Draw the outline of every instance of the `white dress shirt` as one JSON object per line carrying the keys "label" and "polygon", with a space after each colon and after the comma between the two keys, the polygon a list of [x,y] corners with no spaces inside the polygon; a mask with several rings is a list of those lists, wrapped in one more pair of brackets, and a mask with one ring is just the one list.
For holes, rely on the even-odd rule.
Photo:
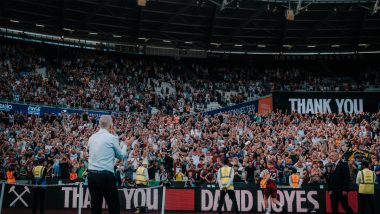
{"label": "white dress shirt", "polygon": [[99,131],[94,134],[90,137],[88,142],[89,152],[89,165],[88,169],[91,170],[100,170],[98,171],[104,170],[109,171],[113,173],[114,169],[115,157],[121,160],[126,156],[126,146],[123,146],[123,149],[120,148],[119,141],[117,136],[113,135],[104,129],[100,129]]}

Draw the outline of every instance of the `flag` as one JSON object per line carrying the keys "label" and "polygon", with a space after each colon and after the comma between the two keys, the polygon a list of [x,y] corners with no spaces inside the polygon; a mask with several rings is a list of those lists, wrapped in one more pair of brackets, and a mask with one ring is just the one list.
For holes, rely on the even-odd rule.
{"label": "flag", "polygon": [[349,150],[343,154],[343,157],[344,159],[349,161],[355,158],[355,155],[359,155],[360,154],[364,156],[364,157],[368,159],[370,158],[372,153],[366,150],[354,149],[350,149],[352,150]]}

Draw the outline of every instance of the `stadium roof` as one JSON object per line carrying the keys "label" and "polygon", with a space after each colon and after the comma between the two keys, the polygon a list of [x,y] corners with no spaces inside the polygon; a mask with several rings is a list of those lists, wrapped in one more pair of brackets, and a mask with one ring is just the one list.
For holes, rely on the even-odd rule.
{"label": "stadium roof", "polygon": [[[293,0],[289,1],[281,0],[149,0],[145,7],[138,6],[136,0],[3,0],[0,3],[0,27],[47,34],[125,44],[139,44],[210,50],[281,52],[292,51],[345,51],[380,50],[380,12],[376,13],[378,8],[378,0],[354,0],[348,1],[340,0]],[[288,21],[284,15],[289,8],[294,10],[295,16],[295,21]]]}

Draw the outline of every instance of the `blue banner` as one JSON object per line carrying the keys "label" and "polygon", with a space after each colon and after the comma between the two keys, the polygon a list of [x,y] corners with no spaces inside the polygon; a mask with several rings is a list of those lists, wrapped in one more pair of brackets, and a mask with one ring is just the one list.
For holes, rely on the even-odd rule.
{"label": "blue banner", "polygon": [[[23,104],[7,102],[0,102],[0,111],[13,112],[18,113],[38,115],[42,115],[46,113],[50,114],[55,113],[53,114],[59,115],[62,113],[68,113],[72,114],[74,113],[81,114],[86,112],[90,116],[99,116],[107,114],[111,114],[114,112],[106,111],[98,111],[82,109],[76,109],[57,107],[53,107],[37,105],[29,104]],[[254,100],[256,101],[251,101],[235,105],[213,110],[206,112],[206,114],[212,116],[221,113],[228,113],[239,114],[251,112],[257,112],[258,106],[258,100]]]}
{"label": "blue banner", "polygon": [[206,112],[207,115],[211,115],[212,116],[220,113],[224,113],[241,114],[251,112],[257,112],[258,106],[258,100],[253,100],[255,101],[251,101],[235,105],[213,110]]}
{"label": "blue banner", "polygon": [[107,114],[111,114],[111,112],[103,111],[97,111],[82,109],[61,108],[59,107],[52,107],[28,104],[18,104],[14,103],[0,102],[0,111],[19,113],[33,115],[42,115],[46,113],[59,115],[62,113],[68,113],[72,114],[74,113],[81,114],[86,112],[89,116],[99,116]]}

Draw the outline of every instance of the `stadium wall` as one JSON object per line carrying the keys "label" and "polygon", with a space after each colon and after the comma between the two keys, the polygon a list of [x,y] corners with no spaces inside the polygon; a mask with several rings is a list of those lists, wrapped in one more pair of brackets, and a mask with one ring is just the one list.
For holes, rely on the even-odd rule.
{"label": "stadium wall", "polygon": [[[205,212],[216,211],[219,197],[220,191],[214,188],[167,188],[165,192],[165,210],[170,211],[190,211]],[[279,199],[286,207],[288,213],[307,213],[314,209],[319,211],[319,213],[331,213],[329,196],[326,190],[316,187],[314,188],[290,189],[279,189],[278,192]],[[163,195],[163,187],[157,188],[135,189],[129,189],[125,188],[119,189],[119,196],[122,210],[133,210],[139,206],[147,206],[149,210],[161,210]],[[48,187],[45,204],[47,209],[54,209],[67,210],[77,209],[80,203],[81,192],[78,186],[64,186]],[[3,208],[8,210],[12,208],[24,209],[30,208],[32,196],[32,187],[22,186],[5,185]],[[261,189],[253,188],[237,188],[235,192],[239,208],[243,212],[248,212],[252,213],[262,212],[264,207],[263,194]],[[356,213],[358,211],[356,191],[349,191],[349,203]],[[83,209],[90,209],[90,202],[88,189],[84,187],[82,197]],[[232,203],[227,195],[224,211],[231,211]],[[377,189],[375,201],[380,201],[380,189]],[[279,208],[272,204],[272,210],[276,212],[280,212]],[[376,203],[376,213],[380,213],[380,204]],[[105,201],[102,208],[106,208]]]}
{"label": "stadium wall", "polygon": [[[230,113],[237,114],[253,112],[263,113],[270,112],[274,110],[280,110],[284,113],[296,112],[304,114],[329,113],[345,113],[378,112],[380,109],[380,92],[274,92],[272,95],[260,98],[256,100],[205,112],[203,113],[212,116],[221,113]],[[53,113],[57,115],[63,112],[72,113],[82,113],[86,112],[90,115],[95,115],[97,116],[114,113],[109,111],[98,111],[86,109],[78,109],[55,107],[39,105],[24,104],[0,101],[0,111],[13,112],[27,114],[42,115],[46,113],[51,114]]]}
{"label": "stadium wall", "polygon": [[85,112],[89,114],[90,116],[94,115],[98,116],[106,114],[110,114],[113,112],[105,111],[99,111],[84,109],[80,109],[64,108],[47,106],[39,105],[32,105],[9,102],[0,102],[0,111],[19,113],[33,115],[42,115],[46,113],[51,114],[55,113],[54,114],[58,115],[64,112],[71,113],[78,113],[80,114]]}

